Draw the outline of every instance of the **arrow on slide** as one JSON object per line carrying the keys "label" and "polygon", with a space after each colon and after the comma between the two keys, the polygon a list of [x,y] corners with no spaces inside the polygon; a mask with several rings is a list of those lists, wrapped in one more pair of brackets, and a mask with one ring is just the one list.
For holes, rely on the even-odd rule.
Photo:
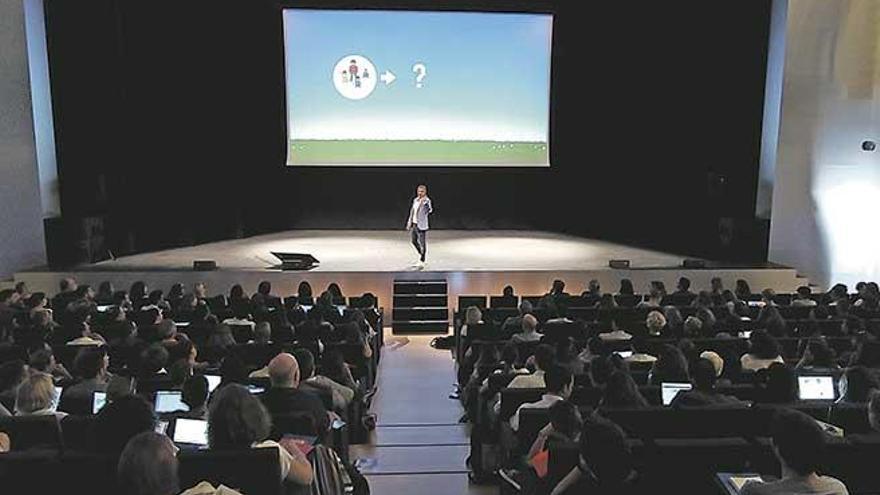
{"label": "arrow on slide", "polygon": [[380,80],[383,82],[388,86],[389,85],[395,81],[397,77],[389,70],[386,70],[382,75],[381,73]]}

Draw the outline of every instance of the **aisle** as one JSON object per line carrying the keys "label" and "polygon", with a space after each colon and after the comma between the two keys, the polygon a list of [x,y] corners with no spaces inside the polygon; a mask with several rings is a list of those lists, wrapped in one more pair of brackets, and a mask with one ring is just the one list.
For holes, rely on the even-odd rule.
{"label": "aisle", "polygon": [[388,335],[378,375],[379,391],[374,399],[372,410],[378,415],[378,425],[370,445],[352,446],[351,459],[363,458],[371,460],[362,470],[370,482],[372,493],[376,495],[416,493],[435,495],[484,495],[498,492],[496,487],[469,485],[464,463],[469,451],[467,426],[457,423],[463,412],[459,402],[448,398],[454,379],[454,366],[449,352],[432,349],[429,344],[432,337],[426,336],[395,337]]}

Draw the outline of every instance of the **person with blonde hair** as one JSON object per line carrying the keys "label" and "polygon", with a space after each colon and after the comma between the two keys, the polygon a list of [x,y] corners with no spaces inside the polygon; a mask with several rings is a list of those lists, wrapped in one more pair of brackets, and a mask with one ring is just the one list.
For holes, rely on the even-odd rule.
{"label": "person with blonde hair", "polygon": [[538,321],[532,314],[526,314],[522,319],[522,331],[513,335],[510,340],[513,342],[534,342],[542,339],[543,335],[537,332]]}
{"label": "person with blonde hair", "polygon": [[51,376],[44,373],[33,373],[18,387],[15,404],[15,413],[19,416],[32,416],[55,415],[60,419],[66,416],[66,413],[60,412],[56,412],[56,408],[58,399]]}
{"label": "person with blonde hair", "polygon": [[658,310],[653,310],[648,313],[646,319],[646,327],[650,336],[660,336],[663,329],[667,323],[666,317]]}
{"label": "person with blonde hair", "polygon": [[468,328],[469,326],[483,323],[481,310],[476,306],[469,306],[465,311],[465,321],[461,329],[461,336],[467,336]]}

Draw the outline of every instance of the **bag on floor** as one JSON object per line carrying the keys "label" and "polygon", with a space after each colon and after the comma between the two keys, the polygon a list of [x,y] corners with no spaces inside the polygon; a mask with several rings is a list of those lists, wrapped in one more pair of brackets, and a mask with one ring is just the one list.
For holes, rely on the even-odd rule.
{"label": "bag on floor", "polygon": [[447,336],[443,337],[437,337],[432,340],[430,344],[432,348],[443,350],[449,350],[453,349],[455,342],[454,336]]}
{"label": "bag on floor", "polygon": [[346,495],[353,492],[352,481],[343,463],[333,449],[319,444],[310,452],[308,457],[311,462],[314,476],[310,491],[310,495]]}

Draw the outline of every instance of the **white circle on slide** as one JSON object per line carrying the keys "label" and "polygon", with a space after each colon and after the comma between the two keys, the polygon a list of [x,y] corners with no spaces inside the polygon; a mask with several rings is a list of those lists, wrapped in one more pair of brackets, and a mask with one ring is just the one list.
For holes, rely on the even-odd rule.
{"label": "white circle on slide", "polygon": [[347,55],[339,60],[336,64],[331,75],[335,88],[343,97],[353,100],[360,100],[369,96],[375,89],[378,77],[375,67],[369,59],[360,55]]}

